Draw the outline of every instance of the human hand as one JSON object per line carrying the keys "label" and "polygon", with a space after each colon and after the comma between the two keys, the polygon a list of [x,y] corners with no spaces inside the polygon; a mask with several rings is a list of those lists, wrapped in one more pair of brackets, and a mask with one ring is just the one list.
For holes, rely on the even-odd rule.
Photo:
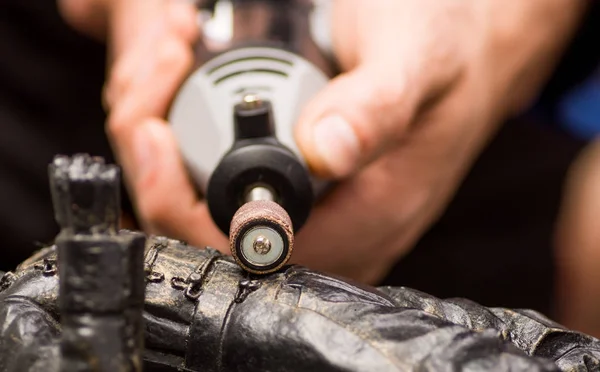
{"label": "human hand", "polygon": [[[379,0],[375,2],[339,0],[334,3],[333,31],[336,55],[344,72],[310,103],[299,122],[297,140],[312,169],[320,175],[342,180],[336,190],[318,205],[296,240],[293,260],[317,269],[375,283],[412,245],[443,210],[469,166],[504,117],[529,102],[552,67],[576,22],[580,8],[568,0],[541,0],[504,2],[435,0]],[[175,140],[164,119],[168,104],[192,64],[191,46],[196,37],[190,8],[163,0],[95,0],[109,2],[113,61],[106,97],[110,112],[108,131],[130,187],[139,216],[146,231],[177,237],[198,246],[209,245],[227,251],[227,241],[211,220],[205,203],[197,199],[179,156]],[[330,120],[317,126],[327,116]]]}
{"label": "human hand", "polygon": [[108,65],[109,73],[104,93],[105,105],[109,110],[107,133],[122,169],[140,222],[145,232],[165,235],[186,240],[199,246],[210,245],[226,250],[228,246],[227,239],[216,227],[212,221],[205,202],[197,199],[196,194],[188,179],[175,139],[164,118],[171,100],[192,67],[193,61],[193,45],[199,38],[198,27],[195,7],[188,0],[61,0],[61,8],[64,18],[76,28],[98,39],[106,40],[110,56]]}
{"label": "human hand", "polygon": [[293,260],[323,270],[370,282],[380,280],[442,212],[476,156],[505,117],[522,109],[532,100],[551,70],[576,23],[584,3],[565,0],[504,1],[402,0],[380,0],[368,2],[357,0],[339,0],[334,3],[333,37],[335,53],[345,73],[335,79],[312,102],[301,117],[296,133],[299,146],[314,171],[323,176],[342,180],[336,191],[315,208],[303,230],[297,235]]}

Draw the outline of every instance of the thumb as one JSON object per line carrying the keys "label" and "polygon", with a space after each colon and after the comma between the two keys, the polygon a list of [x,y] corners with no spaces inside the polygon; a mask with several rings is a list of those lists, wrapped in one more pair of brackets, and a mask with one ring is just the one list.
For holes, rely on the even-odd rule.
{"label": "thumb", "polygon": [[387,149],[402,139],[416,111],[417,100],[412,89],[407,89],[408,80],[398,72],[395,76],[382,76],[381,69],[376,66],[363,65],[352,71],[341,75],[332,80],[327,87],[316,96],[306,108],[302,114],[295,132],[298,145],[312,171],[319,176],[327,178],[344,178],[354,173],[371,162]]}

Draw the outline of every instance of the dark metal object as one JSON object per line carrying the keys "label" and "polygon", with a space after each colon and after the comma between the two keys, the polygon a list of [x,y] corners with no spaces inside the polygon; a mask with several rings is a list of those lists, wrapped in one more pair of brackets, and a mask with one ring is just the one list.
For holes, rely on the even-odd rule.
{"label": "dark metal object", "polygon": [[[140,234],[117,233],[120,209],[119,190],[119,171],[117,167],[105,164],[101,159],[93,159],[85,155],[78,155],[72,158],[56,157],[50,168],[53,201],[57,220],[61,226],[61,231],[56,240],[60,281],[59,293],[62,333],[60,344],[61,358],[61,371],[133,372],[141,370],[143,342],[142,311],[144,300],[144,281],[143,264],[145,237]],[[49,276],[48,258],[42,268],[44,276]]]}
{"label": "dark metal object", "polygon": [[263,101],[256,95],[247,95],[243,97],[243,101],[235,106],[233,111],[234,119],[234,129],[235,141],[248,140],[258,138],[275,137],[275,127],[271,104],[267,101]]}
{"label": "dark metal object", "polygon": [[302,227],[311,211],[314,201],[310,176],[306,168],[293,153],[279,142],[275,135],[271,107],[269,101],[262,101],[259,107],[246,108],[244,104],[237,105],[234,109],[236,138],[229,152],[225,154],[210,177],[207,193],[207,200],[212,217],[221,230],[226,234],[231,235],[230,229],[234,215],[247,200],[248,194],[255,184],[272,190],[274,201],[281,205],[291,219],[294,233]]}
{"label": "dark metal object", "polygon": [[[296,156],[277,140],[270,102],[260,100],[257,96],[249,95],[234,108],[235,141],[231,149],[221,160],[210,178],[207,195],[208,204],[213,218],[222,231],[229,235],[232,255],[243,268],[254,274],[266,274],[277,270],[287,262],[291,256],[293,245],[293,234],[301,228],[309,215],[314,201],[309,173]],[[247,249],[253,243],[245,241],[245,234],[251,229],[262,229],[275,233],[275,241],[282,241],[276,245],[278,254],[270,253],[255,256],[252,260],[253,253]]]}
{"label": "dark metal object", "polygon": [[[146,240],[142,271],[134,268],[136,279],[146,277],[144,309],[145,350],[143,355],[145,371],[405,371],[409,370],[428,371],[600,371],[600,340],[566,329],[533,311],[486,308],[464,299],[441,300],[411,289],[386,287],[377,289],[358,285],[295,266],[287,267],[275,273],[255,278],[247,274],[230,258],[212,249],[198,249],[177,241],[159,237],[151,237]],[[80,326],[64,325],[65,319],[78,319],[60,309],[82,308],[103,325],[92,329],[100,336],[114,337],[114,344],[102,341],[104,345],[119,345],[127,337],[112,331],[110,319],[138,319],[141,307],[131,306],[132,312],[109,312],[100,317],[86,301],[59,305],[59,280],[52,266],[64,248],[53,246],[41,250],[11,273],[4,274],[0,288],[0,372],[56,372],[73,355],[60,352],[65,333]],[[110,228],[95,234],[84,232],[71,235],[72,239],[97,237],[98,242],[127,240],[139,235],[126,232],[112,233]],[[104,360],[111,348],[95,349],[99,357],[78,366],[92,370],[98,365],[91,362]],[[137,298],[132,290],[132,297],[125,296],[116,301],[106,299],[111,305]],[[82,336],[81,341],[100,347],[100,342]],[[62,282],[63,268],[63,257],[58,262]],[[91,286],[92,291],[104,296],[104,291]],[[58,203],[65,211],[70,207]]]}
{"label": "dark metal object", "polygon": [[[201,250],[172,240],[149,238],[146,245],[145,271],[164,276],[165,280],[146,282],[144,371],[151,371],[353,371],[399,371],[414,370],[437,371],[467,370],[480,371],[600,371],[600,340],[566,329],[533,311],[485,308],[467,300],[457,299],[444,301],[407,288],[372,288],[358,286],[295,266],[267,276],[251,278],[230,259],[212,250]],[[56,249],[52,247],[42,251],[15,271],[16,281],[0,294],[0,371],[46,371],[60,359],[60,354],[53,351],[60,334],[56,276],[45,276],[34,264],[56,257]],[[179,277],[177,287],[170,282]],[[45,369],[34,369],[41,364]]]}

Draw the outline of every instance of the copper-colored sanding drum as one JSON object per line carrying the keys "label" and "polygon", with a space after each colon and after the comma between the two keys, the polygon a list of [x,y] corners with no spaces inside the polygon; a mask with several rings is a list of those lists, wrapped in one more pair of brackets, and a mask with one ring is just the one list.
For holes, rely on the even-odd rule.
{"label": "copper-colored sanding drum", "polygon": [[238,209],[231,222],[230,233],[230,247],[233,257],[244,270],[257,274],[267,274],[277,270],[287,263],[292,254],[294,238],[292,222],[287,212],[275,202],[266,200],[257,200],[246,203]]}

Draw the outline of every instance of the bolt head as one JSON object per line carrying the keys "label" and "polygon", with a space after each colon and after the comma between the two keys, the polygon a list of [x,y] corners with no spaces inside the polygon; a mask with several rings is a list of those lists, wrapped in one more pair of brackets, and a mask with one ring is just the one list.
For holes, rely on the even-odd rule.
{"label": "bolt head", "polygon": [[265,237],[261,235],[257,236],[259,237],[256,237],[253,243],[253,247],[255,252],[259,254],[264,255],[268,253],[271,249],[271,242]]}

